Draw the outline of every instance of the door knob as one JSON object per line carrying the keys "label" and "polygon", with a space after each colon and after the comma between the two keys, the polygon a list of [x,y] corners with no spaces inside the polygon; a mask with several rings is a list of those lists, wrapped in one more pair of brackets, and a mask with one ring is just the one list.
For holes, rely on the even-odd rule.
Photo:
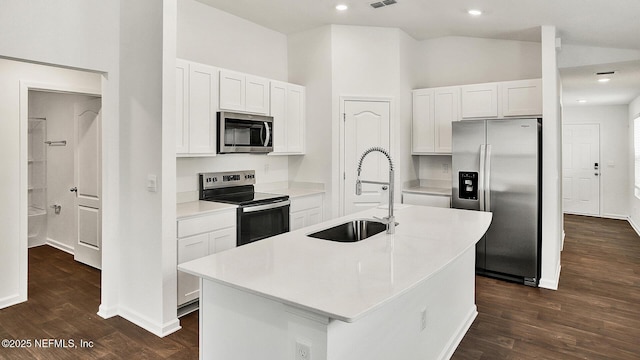
{"label": "door knob", "polygon": [[70,188],[70,192],[74,192],[77,193],[78,189],[77,191],[77,187],[72,187],[74,188]]}

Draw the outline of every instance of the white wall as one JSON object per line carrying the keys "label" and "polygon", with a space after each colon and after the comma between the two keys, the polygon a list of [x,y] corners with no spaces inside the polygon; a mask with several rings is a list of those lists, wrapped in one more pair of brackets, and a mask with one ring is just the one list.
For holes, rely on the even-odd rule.
{"label": "white wall", "polygon": [[288,36],[288,43],[289,81],[306,85],[306,155],[289,157],[289,179],[299,182],[319,182],[324,183],[327,193],[324,203],[324,211],[325,217],[331,217],[332,171],[332,153],[330,139],[332,139],[332,111],[331,106],[332,88],[332,62],[331,57],[332,39],[331,26],[325,26]]}
{"label": "white wall", "polygon": [[[76,146],[74,130],[75,114],[75,104],[91,99],[91,97],[82,95],[35,91],[29,91],[29,117],[46,117],[46,124],[47,140],[67,140],[67,146],[46,146],[46,194],[47,226],[45,230],[47,234],[46,239],[49,244],[72,253],[74,251],[76,227],[75,210],[75,194],[68,190],[76,185],[74,175],[75,171],[74,160]],[[58,215],[49,207],[54,204],[59,204],[62,208]],[[94,75],[96,89],[100,86],[100,76]]]}
{"label": "white wall", "polygon": [[562,131],[561,124],[562,124],[560,103],[561,97],[561,86],[557,62],[557,57],[555,44],[556,30],[554,26],[542,26],[542,72],[543,106],[542,141],[543,152],[542,167],[542,272],[539,286],[546,288],[557,289],[560,273],[560,257],[563,227],[562,208]]}
{"label": "white wall", "polygon": [[629,134],[628,135],[628,164],[629,168],[628,175],[628,191],[627,195],[629,200],[629,221],[640,235],[640,200],[635,195],[634,187],[635,181],[635,170],[634,139],[634,119],[640,116],[640,95],[630,103],[628,107]]}
{"label": "white wall", "polygon": [[[172,188],[165,189],[162,178],[164,146],[175,148],[175,140],[168,144],[163,144],[163,131],[171,132],[171,127],[163,128],[168,122],[163,123],[163,77],[165,73],[163,66],[164,59],[163,46],[163,2],[152,0],[140,0],[133,2],[122,2],[120,22],[120,69],[121,73],[120,90],[120,163],[123,170],[120,192],[122,199],[120,227],[126,235],[120,256],[120,270],[122,277],[119,286],[119,314],[159,336],[180,329],[175,312],[177,301],[175,275],[165,274],[165,267],[175,267],[177,262],[175,238],[167,238],[168,231],[164,231],[164,226],[175,226],[163,222],[165,208],[171,206],[175,215],[175,196],[172,204],[163,203],[163,192],[176,193]],[[152,192],[146,188],[148,174],[158,176],[158,192]]]}
{"label": "white wall", "polygon": [[[218,67],[243,72],[276,80],[288,81],[288,68],[287,39],[285,35],[209,6],[193,0],[178,1],[177,14],[177,39],[176,45],[177,57]],[[282,183],[286,186],[288,179],[288,156],[276,156],[237,154],[225,154],[214,157],[198,158],[178,158],[176,164],[178,201],[193,200],[198,189],[197,176],[198,172],[209,172],[256,169],[256,184]],[[298,83],[305,86],[304,81]]]}
{"label": "white wall", "polygon": [[628,208],[628,191],[629,187],[628,180],[628,144],[620,139],[625,139],[629,130],[628,105],[613,105],[611,106],[575,106],[563,108],[562,124],[598,124],[600,131],[600,191],[600,214],[605,217],[624,218],[626,219],[629,213]]}
{"label": "white wall", "polygon": [[285,35],[209,6],[194,0],[179,0],[178,5],[177,32],[177,57],[232,70],[243,72],[277,80],[286,81],[288,76],[287,53],[287,39]]}
{"label": "white wall", "polygon": [[613,63],[637,60],[640,59],[640,50],[626,49],[609,48],[575,45],[562,45],[558,55],[558,68],[564,68]]}
{"label": "white wall", "polygon": [[541,44],[536,42],[530,42],[451,36],[419,41],[418,46],[417,88],[421,88],[512,80],[541,78]]}

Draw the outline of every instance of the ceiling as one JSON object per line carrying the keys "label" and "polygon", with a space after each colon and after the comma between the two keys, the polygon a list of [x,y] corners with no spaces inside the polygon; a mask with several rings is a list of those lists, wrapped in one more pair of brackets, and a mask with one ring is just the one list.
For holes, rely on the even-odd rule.
{"label": "ceiling", "polygon": [[[291,34],[329,24],[362,25],[400,28],[417,40],[446,36],[463,36],[540,42],[540,25],[555,25],[563,44],[580,45],[640,50],[640,21],[636,20],[640,12],[640,0],[617,0],[613,1],[597,0],[396,0],[397,4],[374,9],[369,4],[380,0],[197,0],[199,1],[284,34]],[[600,71],[598,66],[562,70],[564,101],[582,96],[598,97],[598,91],[602,96],[602,100],[621,101],[621,97],[629,96],[629,88],[640,89],[639,62],[620,64],[620,74],[605,87],[593,80],[593,72]],[[471,8],[483,10],[483,16],[473,17],[466,13]],[[349,6],[348,11],[340,12],[334,8],[339,2]],[[617,88],[622,78],[626,79],[618,95],[613,95]],[[635,90],[636,97],[640,91]]]}
{"label": "ceiling", "polygon": [[[636,97],[640,95],[640,61],[632,61],[612,64],[604,64],[561,69],[560,71],[563,85],[563,106],[602,105],[628,104]],[[610,75],[611,81],[604,83],[599,83],[595,74],[599,72],[606,72],[608,71],[615,71],[615,75]],[[584,104],[578,103],[578,100],[587,100]]]}

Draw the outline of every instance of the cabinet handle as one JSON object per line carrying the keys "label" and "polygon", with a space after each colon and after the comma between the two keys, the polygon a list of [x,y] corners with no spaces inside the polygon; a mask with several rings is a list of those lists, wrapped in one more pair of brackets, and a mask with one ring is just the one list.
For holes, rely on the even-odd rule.
{"label": "cabinet handle", "polygon": [[382,190],[387,190],[388,188],[387,184],[386,186],[385,184],[383,187],[382,185]]}

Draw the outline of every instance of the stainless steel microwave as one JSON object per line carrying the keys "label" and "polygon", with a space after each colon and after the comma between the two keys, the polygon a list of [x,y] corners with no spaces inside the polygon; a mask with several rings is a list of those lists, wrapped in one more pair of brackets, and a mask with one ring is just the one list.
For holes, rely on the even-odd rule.
{"label": "stainless steel microwave", "polygon": [[273,117],[261,115],[221,111],[217,113],[217,127],[218,133],[217,152],[222,154],[227,153],[267,153],[273,151]]}

